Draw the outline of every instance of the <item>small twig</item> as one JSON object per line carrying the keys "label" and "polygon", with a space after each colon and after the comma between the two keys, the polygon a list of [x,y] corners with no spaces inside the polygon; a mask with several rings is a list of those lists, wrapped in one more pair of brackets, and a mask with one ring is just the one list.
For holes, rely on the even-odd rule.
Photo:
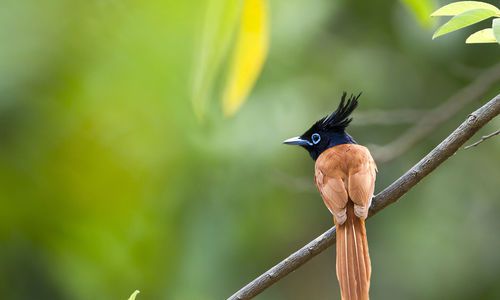
{"label": "small twig", "polygon": [[443,103],[425,115],[409,129],[393,141],[386,145],[382,146],[369,146],[373,149],[372,154],[378,163],[382,163],[390,161],[400,156],[413,147],[414,145],[434,131],[437,127],[454,116],[466,105],[479,98],[488,91],[493,84],[499,83],[500,79],[500,63],[486,70],[472,82],[452,96]]}
{"label": "small twig", "polygon": [[482,136],[480,140],[472,144],[465,147],[464,146],[464,150],[474,147],[480,144],[486,140],[492,137],[500,134],[500,130],[498,130],[494,132],[485,136]]}
{"label": "small twig", "polygon": [[[406,193],[420,181],[428,175],[448,158],[452,156],[456,151],[482,127],[500,113],[500,94],[494,98],[470,115],[462,124],[420,161],[392,184],[374,197],[372,203],[369,216],[372,216],[397,200]],[[227,299],[232,300],[236,300],[251,299],[291,272],[295,270],[336,242],[336,229],[333,227],[273,267],[263,274],[258,277]]]}

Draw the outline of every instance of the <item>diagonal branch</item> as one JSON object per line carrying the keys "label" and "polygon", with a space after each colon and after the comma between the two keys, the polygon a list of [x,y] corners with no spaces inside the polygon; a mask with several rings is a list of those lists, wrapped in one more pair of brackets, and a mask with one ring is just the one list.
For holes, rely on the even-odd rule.
{"label": "diagonal branch", "polygon": [[[373,215],[396,201],[407,192],[421,180],[429,174],[448,158],[453,155],[470,138],[482,127],[500,113],[500,94],[477,110],[469,115],[463,123],[419,162],[389,186],[373,198],[369,216]],[[227,299],[234,300],[251,299],[291,272],[295,270],[315,256],[334,244],[336,239],[336,232],[335,227],[333,227],[279,263],[263,274],[258,277]]]}

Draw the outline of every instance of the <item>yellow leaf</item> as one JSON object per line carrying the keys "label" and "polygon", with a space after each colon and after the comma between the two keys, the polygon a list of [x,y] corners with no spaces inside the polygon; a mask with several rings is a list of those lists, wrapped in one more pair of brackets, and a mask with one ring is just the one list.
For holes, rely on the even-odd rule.
{"label": "yellow leaf", "polygon": [[222,99],[223,111],[226,116],[231,116],[235,114],[244,102],[259,75],[268,52],[268,8],[266,0],[244,0],[241,22],[241,26],[239,31],[231,63],[229,67],[229,75],[224,90]]}
{"label": "yellow leaf", "polygon": [[195,115],[201,120],[205,115],[209,101],[212,95],[212,91],[218,74],[222,65],[223,59],[230,45],[232,35],[239,26],[239,19],[241,12],[242,4],[242,0],[208,0],[200,40],[193,72],[193,76],[192,93],[191,98]]}
{"label": "yellow leaf", "polygon": [[137,291],[134,291],[132,295],[127,299],[130,300],[135,300],[138,293],[139,295],[140,291],[139,290],[135,290]]}

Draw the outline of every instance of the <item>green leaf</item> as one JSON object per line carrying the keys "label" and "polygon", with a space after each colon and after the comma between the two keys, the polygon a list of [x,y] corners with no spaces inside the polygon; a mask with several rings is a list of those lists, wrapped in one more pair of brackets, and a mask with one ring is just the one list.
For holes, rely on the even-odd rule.
{"label": "green leaf", "polygon": [[129,300],[135,300],[137,295],[141,292],[139,290],[135,290],[137,291],[134,291],[132,295],[127,299]]}
{"label": "green leaf", "polygon": [[480,43],[496,43],[497,41],[493,33],[493,29],[492,28],[488,28],[476,32],[469,36],[466,41],[467,44]]}
{"label": "green leaf", "polygon": [[474,9],[462,13],[455,16],[446,23],[441,26],[441,27],[437,29],[432,38],[433,39],[443,35],[457,30],[476,23],[491,17],[495,16],[495,12],[487,9]]}
{"label": "green leaf", "polygon": [[492,30],[497,42],[500,44],[500,18],[497,18],[493,20]]}
{"label": "green leaf", "polygon": [[429,18],[429,15],[435,7],[435,0],[401,0],[404,5],[411,11],[422,27],[431,27],[433,20]]}
{"label": "green leaf", "polygon": [[495,15],[500,15],[500,9],[488,3],[481,2],[477,1],[461,1],[457,2],[451,3],[440,8],[431,14],[432,17],[439,16],[453,16],[458,15],[470,10],[479,9],[484,9],[492,11]]}

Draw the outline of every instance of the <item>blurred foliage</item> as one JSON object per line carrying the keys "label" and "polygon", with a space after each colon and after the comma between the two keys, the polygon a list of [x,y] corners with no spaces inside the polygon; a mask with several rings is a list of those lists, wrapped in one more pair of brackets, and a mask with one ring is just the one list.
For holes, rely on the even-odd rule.
{"label": "blurred foliage", "polygon": [[[459,1],[444,6],[432,13],[432,16],[453,16],[450,20],[437,29],[433,36],[433,39],[446,34],[493,17],[500,17],[500,10],[495,6],[488,3],[476,1]],[[500,36],[500,18],[495,18],[492,23],[492,28],[489,28],[481,30],[472,34],[467,38],[466,43],[500,43],[500,38],[495,38]]]}
{"label": "blurred foliage", "polygon": [[[202,119],[206,113],[208,102],[212,98],[217,74],[219,76],[224,66],[225,55],[230,57],[229,69],[222,94],[222,108],[226,116],[233,116],[240,108],[246,99],[257,78],[260,73],[268,51],[268,26],[267,22],[268,8],[267,1],[263,0],[229,0],[213,0],[208,2],[201,37],[201,47],[197,50],[199,58],[193,69],[194,76],[192,101],[198,118]],[[234,31],[236,34],[235,42],[231,42]],[[227,48],[231,49],[231,55],[226,55]]]}
{"label": "blurred foliage", "polygon": [[248,95],[256,80],[262,68],[268,49],[267,1],[263,0],[244,0],[243,9],[241,20],[241,26],[236,43],[228,78],[227,84],[224,90],[223,101],[223,110],[225,115],[230,116],[234,115],[241,106]]}
{"label": "blurred foliage", "polygon": [[418,21],[423,27],[428,28],[433,25],[432,19],[429,18],[429,16],[435,7],[435,0],[401,0],[402,3],[413,13],[415,17]]}
{"label": "blurred foliage", "polygon": [[[135,288],[141,290],[141,299],[222,299],[332,225],[331,218],[313,185],[313,163],[303,150],[283,147],[280,141],[301,132],[336,106],[341,91],[362,92],[360,111],[397,109],[431,109],[469,82],[483,70],[499,60],[498,49],[484,45],[456,48],[456,42],[468,34],[468,28],[433,42],[430,36],[398,1],[377,1],[281,0],[269,1],[269,27],[272,43],[264,70],[243,109],[233,118],[225,120],[217,102],[207,106],[204,122],[198,122],[192,107],[192,88],[208,9],[208,1],[56,0],[4,0],[0,5],[0,285],[3,299],[126,299]],[[499,213],[498,168],[499,139],[491,139],[473,149],[459,152],[400,201],[367,223],[373,266],[372,295],[374,299],[500,299]],[[339,297],[334,268],[334,249],[329,249],[261,295],[261,299],[328,299]],[[488,94],[463,110],[404,156],[380,166],[376,190],[381,190],[421,158],[471,111],[499,91],[500,82]],[[360,143],[385,145],[411,124],[356,126],[356,115],[350,132]],[[500,124],[497,118],[478,134],[493,132]],[[206,53],[226,63],[228,54]],[[214,78],[215,87],[224,83]]]}
{"label": "blurred foliage", "polygon": [[206,112],[208,104],[213,92],[212,90],[218,74],[226,54],[231,43],[231,39],[239,23],[243,1],[225,0],[215,0],[206,2],[204,21],[201,25],[203,26],[197,53],[197,59],[193,65],[193,90],[192,99],[195,112],[199,119],[203,118]]}

